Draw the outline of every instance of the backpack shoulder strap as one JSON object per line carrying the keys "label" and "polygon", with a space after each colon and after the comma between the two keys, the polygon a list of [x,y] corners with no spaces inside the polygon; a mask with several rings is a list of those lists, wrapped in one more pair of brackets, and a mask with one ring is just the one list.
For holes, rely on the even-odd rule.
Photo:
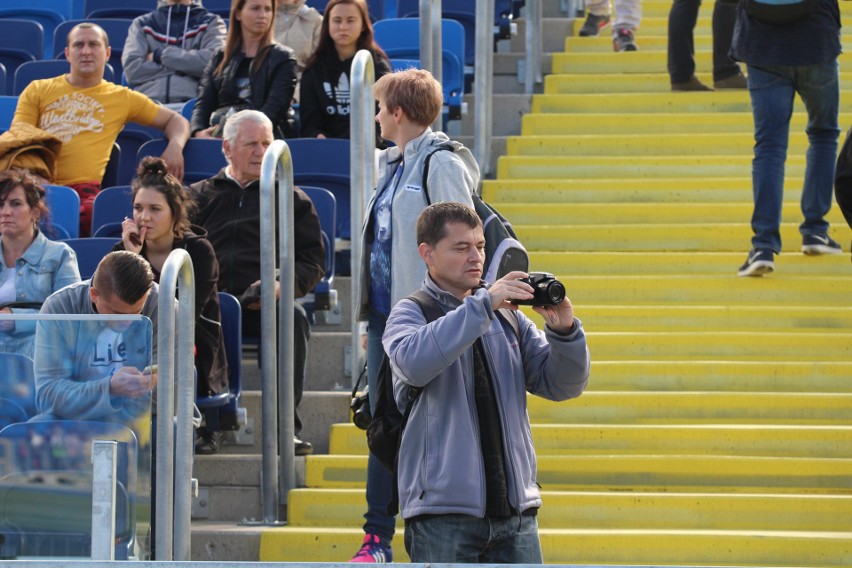
{"label": "backpack shoulder strap", "polygon": [[428,175],[432,157],[436,153],[440,151],[446,151],[455,152],[457,143],[451,141],[447,141],[434,146],[426,156],[424,161],[421,184],[423,194],[426,200],[427,206],[431,205],[431,199],[428,190]]}

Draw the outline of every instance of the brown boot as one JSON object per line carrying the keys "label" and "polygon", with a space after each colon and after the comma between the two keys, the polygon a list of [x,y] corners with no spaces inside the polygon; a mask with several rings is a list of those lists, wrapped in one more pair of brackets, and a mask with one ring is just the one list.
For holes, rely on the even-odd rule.
{"label": "brown boot", "polygon": [[735,75],[714,82],[714,87],[717,89],[747,89],[747,79],[741,71]]}
{"label": "brown boot", "polygon": [[694,75],[686,82],[672,82],[671,87],[672,91],[713,91],[714,89],[704,84]]}

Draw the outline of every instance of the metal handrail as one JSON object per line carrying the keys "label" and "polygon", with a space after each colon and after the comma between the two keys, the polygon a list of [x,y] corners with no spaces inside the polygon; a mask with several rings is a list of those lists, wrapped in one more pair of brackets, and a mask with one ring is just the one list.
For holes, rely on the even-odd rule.
{"label": "metal handrail", "polygon": [[542,12],[543,10],[541,2],[531,2],[526,6],[525,59],[525,94],[533,94],[535,85],[542,83]]}
{"label": "metal handrail", "polygon": [[[289,148],[283,140],[275,140],[263,155],[260,182],[261,277],[261,341],[268,347],[260,349],[262,361],[261,373],[263,394],[262,401],[263,445],[262,500],[265,524],[278,524],[278,504],[286,504],[288,491],[295,485],[293,383],[293,370],[294,250],[292,234],[293,220],[293,175],[292,160]],[[278,329],[276,329],[275,264],[276,191],[278,205],[279,247],[280,291],[278,303]],[[281,386],[283,397],[278,395],[278,361],[282,361]]]}
{"label": "metal handrail", "polygon": [[476,27],[475,31],[476,45],[476,52],[474,72],[474,148],[473,152],[479,166],[483,178],[491,171],[492,108],[493,104],[493,40],[494,4],[493,0],[477,0],[476,9]]}
{"label": "metal handrail", "polygon": [[[194,371],[195,307],[195,287],[193,262],[185,249],[177,249],[169,253],[160,275],[158,306],[158,333],[157,440],[157,474],[155,533],[157,559],[190,561],[190,530],[192,481],[193,432],[192,421],[195,394]],[[178,317],[175,323],[175,302],[178,286],[182,295],[177,308]],[[175,372],[177,372],[177,412],[176,423],[172,418],[175,414]]]}
{"label": "metal handrail", "polygon": [[[419,0],[420,46],[420,68],[430,71],[438,81],[442,83],[442,64],[443,60],[442,43],[442,17],[441,0]],[[433,130],[440,130],[443,118],[439,115],[432,124]]]}
{"label": "metal handrail", "polygon": [[365,211],[369,196],[375,187],[375,175],[374,158],[376,145],[375,120],[375,101],[372,89],[375,79],[374,63],[370,52],[361,49],[354,57],[351,68],[350,90],[351,102],[350,120],[352,136],[350,142],[350,174],[351,178],[350,193],[351,258],[351,299],[350,306],[352,337],[351,354],[352,383],[357,381],[361,350],[360,329],[358,318],[360,309],[361,277],[362,227],[364,223]]}

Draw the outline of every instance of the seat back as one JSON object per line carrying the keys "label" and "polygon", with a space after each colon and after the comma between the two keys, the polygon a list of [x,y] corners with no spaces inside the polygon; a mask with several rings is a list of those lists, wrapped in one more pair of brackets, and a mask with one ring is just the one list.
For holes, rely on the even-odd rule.
{"label": "seat back", "polygon": [[85,0],[84,5],[84,14],[86,19],[99,18],[117,18],[132,19],[136,17],[153,11],[155,6],[151,3],[140,2],[139,0]]}
{"label": "seat back", "polygon": [[299,186],[308,196],[314,204],[326,242],[325,275],[325,279],[331,281],[334,275],[334,257],[335,255],[334,244],[336,236],[336,200],[332,192],[324,188],[309,186]]}
{"label": "seat back", "polygon": [[107,163],[101,183],[101,187],[109,187],[118,185],[119,167],[122,154],[121,149],[117,142],[114,142],[113,145],[108,163]]}
{"label": "seat back", "polygon": [[135,176],[138,163],[137,157],[139,150],[146,142],[162,137],[162,131],[156,128],[144,126],[134,123],[126,123],[123,129],[119,132],[116,142],[121,147],[121,158],[118,167],[117,185],[129,185]]}
{"label": "seat back", "polygon": [[50,211],[50,224],[54,227],[62,227],[68,236],[64,238],[79,238],[80,198],[76,191],[67,186],[53,185],[45,185],[46,194],[45,198]]}
{"label": "seat back", "polygon": [[[80,20],[67,20],[58,25],[54,33],[53,58],[64,58],[64,49],[67,42],[67,36],[73,27],[82,22],[88,22],[99,25],[106,33],[109,39],[111,52],[108,62],[111,66],[113,71],[113,82],[120,82],[123,72],[121,57],[131,22],[130,18],[89,18]],[[146,13],[152,9],[146,9]]]}
{"label": "seat back", "polygon": [[192,115],[195,105],[197,98],[192,98],[184,103],[181,109],[181,114],[187,121],[191,121]]}
{"label": "seat back", "polygon": [[82,278],[84,280],[92,277],[101,259],[113,249],[113,248],[121,239],[105,237],[89,237],[85,238],[76,238],[66,239],[62,241],[69,245],[75,252],[77,256],[78,267]]}
{"label": "seat back", "polygon": [[[8,130],[12,122],[17,105],[18,100],[18,96],[0,96],[0,132]],[[5,85],[5,83],[0,83],[0,85]]]}
{"label": "seat back", "polygon": [[[465,65],[471,66],[475,65],[475,25],[476,3],[469,0],[441,0],[441,7],[442,18],[454,20],[462,25],[464,33],[464,56],[462,60]],[[404,18],[419,18],[419,0],[398,0],[398,16]],[[442,39],[442,43],[447,41]]]}
{"label": "seat back", "polygon": [[226,354],[229,370],[229,383],[230,401],[222,410],[235,414],[239,406],[241,394],[242,350],[242,313],[240,304],[238,299],[232,295],[224,292],[219,292],[218,297],[220,306],[221,322]]}
{"label": "seat back", "polygon": [[[20,95],[23,91],[31,82],[35,80],[51,78],[66,74],[70,72],[70,63],[64,59],[49,59],[45,60],[29,61],[21,64],[15,71],[12,85],[12,94],[16,96]],[[106,62],[104,72],[104,79],[114,83],[114,72],[112,66]]]}
{"label": "seat back", "polygon": [[[213,176],[222,168],[226,166],[227,162],[222,152],[222,141],[218,139],[210,139],[190,138],[184,147],[183,153],[185,169],[183,182],[187,185]],[[137,154],[137,162],[146,156],[160,156],[165,149],[168,143],[166,139],[156,139],[145,143],[140,148]]]}
{"label": "seat back", "polygon": [[203,5],[205,9],[220,16],[227,21],[230,15],[231,4],[231,0],[204,0]]}
{"label": "seat back", "polygon": [[130,186],[125,185],[123,186],[117,186],[107,187],[100,191],[95,198],[93,205],[91,234],[94,236],[105,236],[102,234],[97,234],[99,229],[104,226],[116,223],[120,224],[126,217],[132,217],[133,212],[132,207],[132,196],[130,190]]}
{"label": "seat back", "polygon": [[[30,37],[26,35],[29,31],[23,28],[13,31],[12,36],[0,35],[3,41],[12,41],[19,48],[31,52],[38,60],[48,56],[52,52],[53,32],[57,26],[70,17],[70,2],[66,0],[32,0],[34,1],[21,2],[15,7],[10,6],[5,2],[0,5],[0,19],[15,19],[28,21],[40,24],[42,35]],[[55,7],[57,3],[62,5]]]}
{"label": "seat back", "polygon": [[2,86],[2,94],[7,94],[12,92],[14,74],[18,66],[26,62],[41,59],[44,54],[44,28],[41,23],[30,19],[19,19],[11,16],[27,17],[16,10],[4,15],[0,9],[0,62],[6,69],[6,79]]}
{"label": "seat back", "polygon": [[5,66],[0,62],[0,96],[5,96],[6,92],[7,82],[7,74]]}
{"label": "seat back", "polygon": [[[444,18],[442,22],[442,82],[445,104],[460,105],[464,86],[465,31],[462,25],[457,21]],[[397,18],[378,21],[374,26],[375,38],[390,59],[407,59],[420,60],[420,50],[419,39],[420,27],[419,18]]]}
{"label": "seat back", "polygon": [[351,238],[350,219],[350,141],[346,139],[332,139],[301,138],[286,140],[291,153],[294,172],[294,181],[297,186],[315,186],[327,189],[334,195],[336,202],[336,237],[347,239]]}
{"label": "seat back", "polygon": [[36,411],[35,404],[35,385],[34,364],[31,358],[23,354],[0,352],[0,369],[2,369],[2,380],[0,380],[0,396],[17,404],[23,411],[27,419],[35,415]]}

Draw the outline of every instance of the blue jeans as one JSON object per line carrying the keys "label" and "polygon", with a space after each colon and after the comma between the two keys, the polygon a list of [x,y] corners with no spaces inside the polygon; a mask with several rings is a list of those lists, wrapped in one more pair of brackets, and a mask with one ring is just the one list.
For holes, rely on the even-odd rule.
{"label": "blue jeans", "polygon": [[[383,542],[390,543],[394,535],[396,521],[395,516],[388,515],[386,511],[392,496],[392,492],[395,479],[381,464],[377,458],[370,453],[368,460],[366,494],[367,506],[364,528],[365,533],[372,533],[378,535]],[[377,314],[371,314],[368,324],[367,359],[367,379],[370,393],[377,393],[377,378],[378,370],[384,351],[381,341],[385,329],[387,318]],[[375,397],[369,396],[371,411],[375,408]]]}
{"label": "blue jeans", "polygon": [[543,563],[536,516],[516,516],[503,519],[481,518],[457,514],[418,516],[406,522],[405,531],[405,545],[412,563],[471,563],[504,564],[539,564]]}
{"label": "blue jeans", "polygon": [[788,146],[789,128],[796,92],[802,98],[808,113],[807,133],[809,144],[806,156],[806,168],[801,200],[801,208],[804,218],[799,230],[802,235],[827,235],[829,224],[824,218],[831,206],[839,132],[838,118],[839,84],[837,60],[833,60],[824,64],[805,66],[748,67],[748,84],[755,126],[755,142],[752,172],[754,207],[751,223],[753,232],[752,247],[769,249],[778,254],[781,250],[780,224],[783,198],[784,172]]}

